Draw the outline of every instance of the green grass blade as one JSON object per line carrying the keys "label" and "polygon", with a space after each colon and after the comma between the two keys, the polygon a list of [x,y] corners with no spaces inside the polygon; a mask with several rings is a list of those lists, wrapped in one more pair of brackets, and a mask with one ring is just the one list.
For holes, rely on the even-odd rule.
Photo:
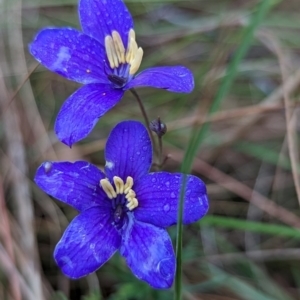
{"label": "green grass blade", "polygon": [[224,228],[237,230],[241,230],[253,232],[263,234],[267,234],[275,236],[280,236],[290,238],[295,238],[300,239],[300,230],[290,227],[284,225],[280,225],[251,221],[227,217],[215,216],[209,215],[211,216],[207,216],[198,222],[201,225],[207,225]]}
{"label": "green grass blade", "polygon": [[209,268],[210,272],[215,276],[218,276],[223,275],[225,279],[223,283],[223,286],[229,289],[237,295],[242,299],[249,300],[274,300],[274,298],[253,287],[249,284],[244,281],[243,280],[231,275],[212,265],[210,265]]}
{"label": "green grass blade", "polygon": [[[225,76],[210,108],[209,115],[217,111],[223,99],[228,92],[237,74],[238,67],[250,46],[253,39],[254,33],[257,28],[260,24],[270,7],[274,4],[272,0],[262,0],[258,6],[257,12],[253,16],[248,27],[246,28],[240,45],[227,69],[227,76]],[[175,291],[174,300],[181,300],[182,288],[182,282],[181,278],[182,274],[181,258],[182,254],[182,211],[185,188],[185,180],[184,178],[181,190],[180,201],[180,206],[178,218],[176,248],[176,255],[177,265],[175,281]],[[193,160],[201,143],[203,140],[209,128],[209,124],[205,123],[198,132],[194,131],[186,152],[184,158],[181,170],[185,174],[189,172],[191,168]]]}
{"label": "green grass blade", "polygon": [[181,187],[180,198],[180,202],[178,214],[177,232],[176,247],[176,266],[175,287],[175,300],[181,300],[182,290],[182,283],[181,279],[182,273],[182,241],[183,227],[182,223],[183,207],[183,200],[185,191],[186,183],[187,176],[185,175],[183,178]]}
{"label": "green grass blade", "polygon": [[[242,41],[240,46],[237,50],[232,60],[227,69],[226,75],[223,80],[217,93],[209,110],[208,114],[211,115],[217,111],[222,101],[229,91],[232,84],[237,74],[238,67],[250,46],[253,39],[254,33],[257,28],[263,19],[265,15],[269,9],[274,3],[270,0],[261,1],[261,2],[249,25],[245,30]],[[183,163],[182,168],[182,172],[186,173],[190,171],[194,157],[198,149],[209,129],[209,123],[205,123],[198,132],[193,131],[192,137],[185,154]]]}

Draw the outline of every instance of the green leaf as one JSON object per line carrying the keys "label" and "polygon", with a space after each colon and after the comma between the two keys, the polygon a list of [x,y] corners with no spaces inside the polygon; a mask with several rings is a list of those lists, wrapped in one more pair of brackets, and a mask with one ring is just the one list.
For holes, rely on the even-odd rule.
{"label": "green leaf", "polygon": [[233,218],[219,216],[215,216],[209,215],[199,221],[199,225],[207,225],[224,228],[231,229],[248,231],[263,234],[267,234],[276,236],[280,236],[290,238],[300,239],[300,230],[290,227],[283,225],[279,225],[252,221],[244,220]]}

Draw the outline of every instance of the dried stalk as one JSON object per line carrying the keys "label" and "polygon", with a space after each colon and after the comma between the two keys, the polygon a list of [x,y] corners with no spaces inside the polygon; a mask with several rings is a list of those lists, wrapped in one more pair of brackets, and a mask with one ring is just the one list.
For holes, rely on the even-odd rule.
{"label": "dried stalk", "polygon": [[[300,228],[300,218],[291,212],[284,208],[278,205],[274,202],[256,191],[252,190],[251,188],[228,175],[217,169],[205,162],[195,157],[194,162],[193,169],[202,175],[230,191],[256,206],[269,215],[279,220],[284,223],[293,227]],[[170,151],[173,159],[179,162],[182,160],[183,154],[182,152],[177,150]]]}
{"label": "dried stalk", "polygon": [[[15,262],[13,247],[13,242],[11,234],[9,218],[8,217],[7,211],[5,203],[3,187],[2,183],[2,179],[0,176],[0,235],[2,238],[4,247],[13,265]],[[21,300],[21,294],[19,282],[18,277],[15,273],[11,273],[9,279],[10,292],[14,300]]]}
{"label": "dried stalk", "polygon": [[[34,221],[33,206],[31,200],[31,194],[26,174],[27,174],[27,169],[25,151],[23,143],[23,139],[20,128],[20,119],[16,107],[15,102],[12,102],[10,106],[2,116],[4,136],[6,141],[6,152],[9,159],[10,169],[10,185],[12,193],[13,208],[15,209],[15,215],[21,229],[23,238],[19,241],[24,253],[27,258],[27,262],[21,266],[23,274],[27,279],[31,289],[35,297],[31,299],[43,299],[43,295],[41,285],[41,279],[38,266],[37,253],[35,240],[34,227],[33,228]],[[0,110],[7,106],[7,100],[9,99],[4,79],[0,69]]]}

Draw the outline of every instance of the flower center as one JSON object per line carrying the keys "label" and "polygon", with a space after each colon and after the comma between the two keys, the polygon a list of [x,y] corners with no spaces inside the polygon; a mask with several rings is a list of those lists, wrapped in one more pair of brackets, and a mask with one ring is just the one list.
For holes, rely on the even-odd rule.
{"label": "flower center", "polygon": [[135,38],[135,33],[133,29],[130,29],[128,36],[128,42],[127,49],[125,49],[122,39],[120,35],[117,31],[112,31],[112,34],[105,37],[105,46],[107,57],[109,62],[110,68],[117,71],[112,74],[108,74],[108,79],[113,83],[122,88],[126,83],[129,76],[133,76],[139,68],[143,57],[143,52],[142,48],[137,45]]}
{"label": "flower center", "polygon": [[134,183],[132,177],[128,176],[125,183],[119,176],[113,176],[114,187],[107,178],[100,180],[100,185],[106,194],[108,198],[112,200],[112,205],[114,213],[114,220],[117,225],[124,217],[124,214],[135,209],[138,205],[138,200],[134,197],[136,197],[136,193],[132,189]]}

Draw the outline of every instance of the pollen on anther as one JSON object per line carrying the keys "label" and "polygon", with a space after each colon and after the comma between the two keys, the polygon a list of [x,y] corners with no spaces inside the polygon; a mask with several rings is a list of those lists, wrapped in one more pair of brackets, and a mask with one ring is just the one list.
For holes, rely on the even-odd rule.
{"label": "pollen on anther", "polygon": [[108,60],[111,68],[117,68],[119,65],[118,57],[117,52],[115,47],[114,42],[111,36],[106,36],[105,39],[105,47]]}
{"label": "pollen on anther", "polygon": [[141,63],[143,56],[143,50],[142,48],[138,48],[138,49],[135,54],[134,59],[132,60],[129,73],[132,75],[136,73],[138,70],[141,64]]}
{"label": "pollen on anther", "polygon": [[124,45],[122,39],[120,35],[116,30],[112,31],[111,36],[109,35],[106,36],[104,41],[107,57],[109,64],[112,69],[118,68],[122,64],[126,64],[126,63],[130,65],[129,72],[130,76],[131,75],[135,74],[140,66],[142,59],[143,55],[143,51],[141,47],[138,47],[136,40],[134,29],[130,29],[128,36],[127,49]]}
{"label": "pollen on anther", "polygon": [[113,187],[107,178],[103,179],[101,179],[100,182],[100,186],[101,186],[108,197],[110,199],[116,198],[117,195]]}
{"label": "pollen on anther", "polygon": [[136,195],[136,194],[131,188],[127,193],[125,197],[127,200],[128,200],[135,197]]}
{"label": "pollen on anther", "polygon": [[133,178],[129,176],[126,179],[126,183],[124,183],[123,179],[117,176],[113,176],[113,181],[114,187],[107,178],[103,179],[100,180],[100,185],[103,189],[109,199],[111,199],[116,198],[118,194],[124,194],[125,198],[127,201],[126,207],[130,210],[132,210],[138,206],[138,200],[134,197],[136,197],[136,193],[132,190],[133,184]]}
{"label": "pollen on anther", "polygon": [[124,182],[120,177],[116,176],[114,176],[113,179],[115,186],[117,195],[118,194],[123,194],[124,192]]}
{"label": "pollen on anther", "polygon": [[112,37],[119,62],[121,63],[125,63],[125,48],[123,44],[123,42],[120,35],[117,31],[113,31],[112,33]]}
{"label": "pollen on anther", "polygon": [[127,194],[132,187],[133,185],[133,178],[129,176],[128,176],[126,180],[126,182],[124,186],[124,193]]}
{"label": "pollen on anther", "polygon": [[132,198],[128,200],[128,204],[125,206],[130,210],[132,210],[138,206],[138,200],[136,198]]}

